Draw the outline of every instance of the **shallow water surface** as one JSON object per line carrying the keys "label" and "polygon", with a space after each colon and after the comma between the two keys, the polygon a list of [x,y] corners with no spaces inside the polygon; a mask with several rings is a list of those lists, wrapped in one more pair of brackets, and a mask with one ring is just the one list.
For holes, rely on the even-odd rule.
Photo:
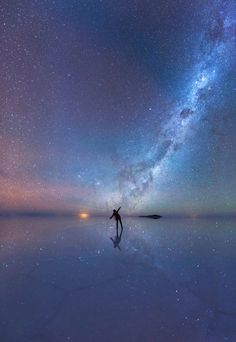
{"label": "shallow water surface", "polygon": [[149,219],[123,219],[124,227],[119,249],[114,247],[110,238],[115,236],[115,222],[101,218],[93,218],[86,220],[64,219],[0,219],[0,342],[51,341],[168,341],[195,342],[202,341],[236,341],[236,222],[232,220],[170,219],[153,220]]}

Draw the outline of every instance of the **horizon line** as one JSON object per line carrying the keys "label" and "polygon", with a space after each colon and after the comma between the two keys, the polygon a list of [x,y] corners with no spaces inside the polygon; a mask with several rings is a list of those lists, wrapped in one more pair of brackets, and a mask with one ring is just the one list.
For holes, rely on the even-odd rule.
{"label": "horizon line", "polygon": [[[43,217],[47,218],[52,217],[79,217],[80,213],[87,212],[86,210],[78,210],[78,212],[72,211],[52,211],[20,210],[7,210],[3,211],[0,211],[0,218],[9,217],[9,218],[20,217],[30,217],[32,218]],[[129,214],[125,213],[122,215],[123,217],[136,218],[140,216],[159,215],[163,218],[171,218],[171,217],[175,218],[179,217],[180,218],[206,218],[227,217],[231,218],[236,217],[236,212],[220,213],[211,213],[213,212],[205,213],[167,213],[163,213],[159,212],[159,213],[148,211],[145,213],[141,212],[139,213],[135,213]],[[95,212],[93,213],[88,213],[88,218],[99,217],[109,217],[109,212]]]}

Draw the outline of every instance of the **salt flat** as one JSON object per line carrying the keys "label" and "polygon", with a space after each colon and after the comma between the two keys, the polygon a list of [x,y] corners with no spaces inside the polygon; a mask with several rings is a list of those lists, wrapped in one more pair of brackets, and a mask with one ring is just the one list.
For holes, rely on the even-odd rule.
{"label": "salt flat", "polygon": [[124,229],[120,244],[121,250],[114,248],[110,238],[115,236],[114,222],[104,218],[92,218],[87,220],[23,218],[21,219],[1,219],[0,227],[0,341],[6,342],[47,341],[177,341],[185,342],[212,341],[236,341],[236,335],[236,248],[236,222],[232,220],[196,219],[164,219],[159,220],[135,219],[123,219]]}

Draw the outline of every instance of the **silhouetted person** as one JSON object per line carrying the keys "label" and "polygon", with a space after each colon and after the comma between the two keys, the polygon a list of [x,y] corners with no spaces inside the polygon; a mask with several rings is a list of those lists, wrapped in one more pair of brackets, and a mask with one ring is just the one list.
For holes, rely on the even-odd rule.
{"label": "silhouetted person", "polygon": [[120,206],[118,209],[118,210],[113,209],[113,213],[111,217],[110,218],[111,220],[114,216],[115,217],[116,223],[117,235],[118,233],[118,223],[119,221],[122,231],[123,229],[123,227],[120,214],[118,213],[121,208]]}

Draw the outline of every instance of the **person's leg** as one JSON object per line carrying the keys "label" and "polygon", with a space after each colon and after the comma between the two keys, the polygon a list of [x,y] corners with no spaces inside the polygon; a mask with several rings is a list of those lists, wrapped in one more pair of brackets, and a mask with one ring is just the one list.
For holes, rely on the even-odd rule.
{"label": "person's leg", "polygon": [[119,224],[120,222],[121,229],[120,233],[119,238],[121,241],[121,237],[123,232],[123,227],[121,219],[119,219]]}
{"label": "person's leg", "polygon": [[116,220],[116,236],[118,236],[118,220]]}

